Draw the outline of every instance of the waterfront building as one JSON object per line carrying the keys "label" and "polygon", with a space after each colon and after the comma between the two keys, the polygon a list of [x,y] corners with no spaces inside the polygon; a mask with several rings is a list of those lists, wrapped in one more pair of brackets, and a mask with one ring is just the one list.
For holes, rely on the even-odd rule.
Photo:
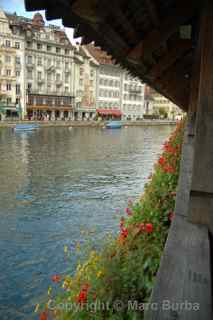
{"label": "waterfront building", "polygon": [[97,116],[104,119],[115,118],[121,118],[122,112],[121,113],[122,107],[122,74],[123,70],[117,65],[114,62],[111,58],[106,52],[102,51],[100,47],[96,47],[92,44],[87,44],[87,49],[90,53],[96,60],[99,64],[98,72],[97,77],[97,107],[96,112],[97,110]]}
{"label": "waterfront building", "polygon": [[153,114],[157,115],[162,118],[167,118],[171,120],[173,120],[181,118],[183,115],[183,113],[179,107],[165,97],[160,94],[153,89],[150,89],[150,92],[152,103]]}
{"label": "waterfront building", "polygon": [[88,50],[94,57],[98,62],[99,66],[97,82],[97,114],[105,118],[121,118],[127,120],[135,120],[143,118],[144,108],[144,85],[140,80],[129,75],[120,65],[116,64],[114,60],[104,51],[99,47],[95,47],[92,43],[86,46]]}
{"label": "waterfront building", "polygon": [[74,84],[73,80],[74,66],[74,49],[64,31],[59,27],[50,25],[46,27],[43,18],[40,13],[36,13],[31,21],[23,21],[23,27],[25,31],[26,43],[26,64],[27,94],[27,110],[29,118],[38,119],[46,118],[47,120],[64,119],[70,119],[73,117],[74,105]]}
{"label": "waterfront building", "polygon": [[25,71],[24,67],[25,63],[25,53],[24,55],[25,47],[24,36],[21,30],[16,28],[16,24],[11,23],[11,15],[4,13],[0,8],[0,118],[3,119],[9,117],[18,117],[22,118],[26,111],[25,77]]}
{"label": "waterfront building", "polygon": [[123,119],[128,120],[139,120],[143,119],[144,111],[144,93],[145,85],[138,79],[133,77],[129,74],[127,72],[123,72],[122,91],[122,109]]}
{"label": "waterfront building", "polygon": [[96,87],[99,64],[92,55],[91,55],[86,46],[76,45],[74,57],[75,61],[75,105],[74,120],[91,120],[95,118],[96,114],[96,103],[97,95],[96,97],[97,92]]}

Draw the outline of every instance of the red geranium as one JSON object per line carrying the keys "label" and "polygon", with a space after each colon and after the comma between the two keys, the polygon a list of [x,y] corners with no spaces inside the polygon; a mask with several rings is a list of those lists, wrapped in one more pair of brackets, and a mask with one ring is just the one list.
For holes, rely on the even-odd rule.
{"label": "red geranium", "polygon": [[161,156],[158,161],[158,163],[162,166],[166,163],[166,159],[162,156]]}
{"label": "red geranium", "polygon": [[57,275],[54,275],[51,277],[52,281],[56,283],[60,282],[61,278],[61,276],[56,274]]}
{"label": "red geranium", "polygon": [[87,301],[87,291],[85,290],[81,290],[79,294],[76,299],[77,302],[81,304],[84,303],[88,302]]}
{"label": "red geranium", "polygon": [[133,214],[131,210],[127,207],[125,210],[128,216],[131,216]]}
{"label": "red geranium", "polygon": [[153,231],[153,227],[152,223],[148,223],[145,225],[145,229],[147,233],[152,233]]}
{"label": "red geranium", "polygon": [[39,317],[39,320],[47,320],[48,319],[48,315],[46,311],[45,311],[41,313]]}

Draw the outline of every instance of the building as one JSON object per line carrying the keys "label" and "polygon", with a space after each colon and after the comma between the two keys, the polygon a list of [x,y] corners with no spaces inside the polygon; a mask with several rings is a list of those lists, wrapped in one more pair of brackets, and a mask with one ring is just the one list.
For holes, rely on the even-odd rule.
{"label": "building", "polygon": [[154,115],[158,115],[161,118],[167,118],[173,120],[177,119],[183,116],[183,113],[179,107],[177,106],[172,102],[154,90],[152,89],[150,89],[150,94],[152,98],[152,111]]}
{"label": "building", "polygon": [[74,107],[74,84],[73,80],[74,68],[74,49],[64,31],[58,27],[54,26],[45,26],[43,18],[39,13],[36,13],[31,21],[23,22],[23,27],[25,31],[26,43],[26,68],[27,90],[27,110],[29,118],[43,119],[44,118],[53,120],[58,119],[70,119],[73,117]]}
{"label": "building", "polygon": [[88,51],[95,59],[99,64],[98,72],[97,77],[97,85],[96,89],[97,93],[97,107],[96,111],[98,116],[104,119],[117,118],[121,118],[122,112],[121,113],[122,105],[122,69],[117,65],[114,62],[109,55],[106,54],[106,52],[102,51],[100,47],[96,47],[91,43],[86,46]]}
{"label": "building", "polygon": [[24,36],[21,30],[16,28],[16,27],[13,23],[11,27],[11,22],[10,15],[5,14],[1,9],[0,12],[0,115],[1,119],[15,117],[23,118],[26,111],[25,77],[25,71],[24,67],[25,63],[25,47]]}
{"label": "building", "polygon": [[144,112],[144,92],[145,86],[139,79],[135,78],[134,78],[126,72],[123,72],[122,91],[122,109],[123,119],[128,120],[140,120],[143,118]]}
{"label": "building", "polygon": [[96,108],[97,92],[96,87],[99,64],[86,48],[88,47],[84,46],[77,45],[75,49],[75,56],[74,54],[75,62],[75,75],[74,79],[75,87],[75,105],[74,120],[91,120],[95,118],[96,114]]}
{"label": "building", "polygon": [[97,113],[105,119],[114,118],[121,118],[127,120],[135,120],[143,118],[144,108],[144,84],[142,84],[140,80],[131,76],[122,68],[105,52],[99,47],[95,47],[92,43],[86,46],[88,50],[94,57],[98,62],[99,64],[97,87]]}

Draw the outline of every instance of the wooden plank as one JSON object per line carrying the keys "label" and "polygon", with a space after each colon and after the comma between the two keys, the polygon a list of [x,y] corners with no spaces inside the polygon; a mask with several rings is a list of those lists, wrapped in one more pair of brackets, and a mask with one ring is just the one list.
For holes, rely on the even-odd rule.
{"label": "wooden plank", "polygon": [[189,118],[185,129],[183,146],[182,147],[182,154],[180,168],[180,172],[177,192],[175,209],[176,215],[178,215],[186,217],[188,216],[188,206],[190,194],[191,181],[192,177],[193,162],[194,154],[194,136],[190,135],[191,127],[193,124],[194,120],[193,118]]}
{"label": "wooden plank", "polygon": [[212,57],[213,49],[212,33],[213,29],[213,3],[209,0],[202,15],[200,36],[201,52],[201,68],[200,75],[199,94],[196,121],[196,134],[194,162],[189,208],[189,216],[188,218],[190,222],[205,224],[213,233],[213,221],[212,217],[213,207],[213,147],[213,113],[212,109],[213,103],[213,61]]}
{"label": "wooden plank", "polygon": [[155,49],[159,48],[162,43],[166,42],[173,33],[177,30],[179,26],[183,24],[193,16],[198,10],[202,4],[199,0],[188,0],[186,5],[186,0],[179,0],[176,7],[171,12],[168,18],[160,24],[160,26],[152,31],[134,48],[129,52],[128,57],[130,58],[134,58],[135,53],[139,48],[140,52],[140,59],[147,59],[151,56]]}
{"label": "wooden plank", "polygon": [[[208,320],[213,320],[212,307],[211,284],[210,252],[208,233],[207,228],[189,223],[183,216],[176,216],[171,227],[165,249],[162,259],[155,286],[152,295],[149,308],[145,313],[145,320],[199,320],[203,319]],[[152,307],[155,302],[157,308]]]}
{"label": "wooden plank", "polygon": [[192,42],[189,40],[182,40],[180,39],[177,43],[175,47],[173,47],[171,51],[170,51],[155,65],[153,67],[149,73],[149,78],[153,81],[160,76],[179,59],[188,51],[192,48]]}

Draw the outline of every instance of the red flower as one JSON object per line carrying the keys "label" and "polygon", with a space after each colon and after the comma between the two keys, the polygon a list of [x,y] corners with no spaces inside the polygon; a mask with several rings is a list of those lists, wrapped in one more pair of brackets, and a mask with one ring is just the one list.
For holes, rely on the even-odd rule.
{"label": "red flower", "polygon": [[121,230],[124,226],[125,221],[124,217],[121,217],[120,224],[120,225]]}
{"label": "red flower", "polygon": [[175,169],[170,165],[168,165],[164,167],[164,172],[173,174],[174,172],[175,174]]}
{"label": "red flower", "polygon": [[147,233],[152,233],[153,231],[153,227],[152,223],[148,223],[145,225],[145,229]]}
{"label": "red flower", "polygon": [[81,291],[77,297],[76,299],[78,303],[86,303],[87,301],[87,291],[83,290],[81,290]]}
{"label": "red flower", "polygon": [[51,278],[53,282],[57,283],[60,282],[61,278],[60,275],[53,275]]}
{"label": "red flower", "polygon": [[126,228],[122,228],[121,233],[122,238],[124,238],[125,239],[128,235],[128,229]]}
{"label": "red flower", "polygon": [[131,210],[127,207],[125,210],[128,216],[131,216],[133,214]]}
{"label": "red flower", "polygon": [[174,212],[169,212],[168,217],[169,221],[172,221],[174,217]]}
{"label": "red flower", "polygon": [[162,166],[166,163],[166,159],[162,156],[161,156],[158,161],[158,163]]}
{"label": "red flower", "polygon": [[97,298],[97,294],[95,292],[93,295],[93,300],[96,300]]}
{"label": "red flower", "polygon": [[39,320],[47,320],[48,319],[48,315],[46,311],[45,311],[41,313],[39,317]]}

